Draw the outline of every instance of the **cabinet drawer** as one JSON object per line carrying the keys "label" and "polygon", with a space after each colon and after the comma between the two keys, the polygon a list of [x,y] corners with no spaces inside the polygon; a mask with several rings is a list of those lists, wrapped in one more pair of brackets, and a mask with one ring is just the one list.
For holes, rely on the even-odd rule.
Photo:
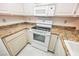
{"label": "cabinet drawer", "polygon": [[17,33],[7,37],[2,40],[6,43],[13,39],[14,39],[24,33],[25,33],[25,30],[21,31]]}

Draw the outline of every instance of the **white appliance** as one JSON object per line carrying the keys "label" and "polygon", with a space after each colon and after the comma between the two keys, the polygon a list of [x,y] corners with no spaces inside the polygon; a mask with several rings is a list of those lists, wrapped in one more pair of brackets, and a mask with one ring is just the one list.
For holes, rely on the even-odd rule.
{"label": "white appliance", "polygon": [[41,5],[34,7],[34,15],[37,16],[54,16],[55,10],[55,5],[54,4],[52,5]]}
{"label": "white appliance", "polygon": [[33,35],[32,46],[44,51],[47,51],[48,49],[49,42],[51,35],[50,28],[51,30],[52,24],[52,20],[51,23],[49,22],[46,24],[47,21],[44,22],[46,23],[42,22],[44,23],[40,23],[36,24],[36,26],[32,28]]}

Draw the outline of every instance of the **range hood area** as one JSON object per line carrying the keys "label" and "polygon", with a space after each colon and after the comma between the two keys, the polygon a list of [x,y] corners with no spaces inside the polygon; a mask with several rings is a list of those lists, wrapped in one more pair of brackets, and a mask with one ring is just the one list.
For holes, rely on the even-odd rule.
{"label": "range hood area", "polygon": [[79,44],[79,3],[52,3],[48,4],[40,3],[0,3],[0,56],[79,56],[79,46],[78,48]]}

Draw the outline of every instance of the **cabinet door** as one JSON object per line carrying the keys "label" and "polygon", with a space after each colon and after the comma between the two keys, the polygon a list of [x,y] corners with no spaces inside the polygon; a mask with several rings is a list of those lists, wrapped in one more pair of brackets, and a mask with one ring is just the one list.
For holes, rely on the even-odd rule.
{"label": "cabinet door", "polygon": [[9,56],[9,54],[2,40],[0,38],[0,56]]}
{"label": "cabinet door", "polygon": [[55,15],[62,16],[68,16],[73,15],[74,9],[76,4],[74,3],[60,3],[56,4],[56,10]]}
{"label": "cabinet door", "polygon": [[55,50],[55,54],[58,56],[66,56],[65,51],[63,47],[60,39],[58,39]]}
{"label": "cabinet door", "polygon": [[33,38],[33,34],[31,30],[27,30],[27,39],[30,44]]}
{"label": "cabinet door", "polygon": [[20,50],[28,43],[27,34],[27,30],[23,30],[23,31],[17,33],[8,37],[3,40],[4,41],[7,48],[11,56],[12,55],[17,55],[15,54],[19,53]]}
{"label": "cabinet door", "polygon": [[23,4],[21,3],[0,3],[0,12],[8,13],[13,14],[22,14],[23,12]]}
{"label": "cabinet door", "polygon": [[11,3],[7,5],[8,10],[12,12],[23,12],[23,5],[19,3]]}
{"label": "cabinet door", "polygon": [[34,15],[34,8],[35,4],[31,3],[24,3],[24,15]]}
{"label": "cabinet door", "polygon": [[27,43],[27,42],[26,38],[24,34],[23,34],[19,36],[18,37],[13,39],[5,45],[7,46],[7,47],[11,55],[16,55]]}
{"label": "cabinet door", "polygon": [[54,52],[56,44],[57,39],[58,39],[57,35],[53,35],[52,33],[51,38],[51,39],[49,43],[49,49],[47,50]]}

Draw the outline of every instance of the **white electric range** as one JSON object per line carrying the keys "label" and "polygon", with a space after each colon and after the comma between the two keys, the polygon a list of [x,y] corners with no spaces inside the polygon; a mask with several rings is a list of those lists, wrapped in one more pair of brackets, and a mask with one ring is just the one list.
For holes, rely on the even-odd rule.
{"label": "white electric range", "polygon": [[33,38],[32,42],[32,46],[41,50],[46,51],[48,50],[48,47],[51,36],[51,31],[50,31],[52,27],[52,21],[49,21],[47,20],[43,22],[37,23],[35,27],[32,27]]}

